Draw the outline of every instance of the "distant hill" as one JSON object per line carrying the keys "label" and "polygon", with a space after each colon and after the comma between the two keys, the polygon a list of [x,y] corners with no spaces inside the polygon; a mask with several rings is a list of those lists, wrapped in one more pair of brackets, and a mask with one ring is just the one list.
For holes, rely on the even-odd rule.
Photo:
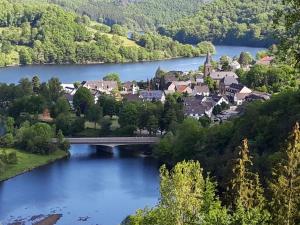
{"label": "distant hill", "polygon": [[76,13],[89,15],[92,19],[97,20],[106,24],[110,25],[117,23],[124,25],[131,29],[140,30],[153,30],[160,26],[170,24],[184,17],[193,15],[197,12],[199,8],[206,0],[41,0],[57,4],[67,9],[74,10]]}
{"label": "distant hill", "polygon": [[143,35],[134,35],[134,40],[129,40],[125,28],[116,24],[111,27],[105,25],[91,20],[86,15],[80,16],[72,12],[67,11],[56,5],[45,3],[40,3],[35,0],[27,1],[0,0],[0,66],[16,65],[21,64],[42,64],[49,63],[53,64],[72,63],[91,63],[108,62],[112,63],[144,61],[145,60],[155,60],[178,57],[190,57],[202,55],[206,53],[208,47],[213,49],[212,44],[206,42],[199,45],[196,48],[190,45],[181,44],[168,37],[147,33]]}
{"label": "distant hill", "polygon": [[272,21],[278,10],[282,8],[282,0],[215,0],[209,3],[201,5],[199,11],[196,15],[181,19],[176,22],[161,28],[159,30],[161,34],[169,36],[182,43],[187,43],[194,44],[204,40],[211,41],[216,44],[240,45],[253,46],[260,46],[267,47],[276,42],[276,37],[278,37],[279,29],[275,29]]}

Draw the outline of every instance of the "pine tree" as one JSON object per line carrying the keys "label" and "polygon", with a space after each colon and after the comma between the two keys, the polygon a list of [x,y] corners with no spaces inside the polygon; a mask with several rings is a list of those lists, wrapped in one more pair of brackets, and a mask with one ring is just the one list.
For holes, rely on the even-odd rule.
{"label": "pine tree", "polygon": [[300,136],[299,123],[296,123],[292,132],[288,138],[286,144],[283,161],[278,164],[273,173],[274,177],[273,181],[270,184],[270,188],[273,194],[272,199],[271,206],[273,213],[273,223],[279,225],[292,225],[299,224],[300,218],[299,210],[300,206]]}
{"label": "pine tree", "polygon": [[238,147],[239,151],[239,156],[236,160],[235,164],[233,168],[233,177],[231,181],[231,192],[233,205],[232,206],[233,210],[235,210],[233,214],[233,224],[253,225],[257,224],[258,225],[267,224],[269,220],[269,214],[265,207],[265,200],[262,187],[259,180],[259,175],[254,173],[250,171],[250,166],[252,166],[251,158],[249,152],[248,144],[248,140],[244,139],[241,146]]}

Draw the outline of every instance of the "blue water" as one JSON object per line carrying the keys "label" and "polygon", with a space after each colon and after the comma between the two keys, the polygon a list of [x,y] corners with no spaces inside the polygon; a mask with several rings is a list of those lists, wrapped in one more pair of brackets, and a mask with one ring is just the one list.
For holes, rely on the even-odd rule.
{"label": "blue water", "polygon": [[[113,149],[113,155],[108,155],[88,145],[73,145],[71,148],[71,158],[66,160],[62,160],[16,177],[0,183],[0,223],[7,224],[19,219],[27,224],[31,224],[30,217],[41,214],[46,215],[56,213],[63,215],[57,224],[70,225],[82,224],[117,225],[128,215],[134,213],[138,208],[151,207],[157,203],[159,194],[159,187],[158,165],[154,159],[140,157],[131,153],[131,150],[120,150],[117,148]],[[89,217],[86,222],[79,221],[80,217]]]}
{"label": "blue water", "polygon": [[[185,71],[196,70],[204,63],[205,57],[197,57],[193,58],[183,58],[168,60],[148,62],[117,64],[105,64],[83,65],[36,65],[17,67],[0,68],[0,82],[13,83],[17,83],[21,78],[26,77],[30,78],[38,74],[43,82],[54,76],[58,76],[63,83],[72,83],[78,81],[100,79],[108,73],[114,72],[119,73],[121,78],[123,81],[134,80],[138,81],[153,77],[158,67],[165,70],[178,70]],[[254,57],[258,51],[263,50],[262,48],[258,48],[238,46],[216,46],[217,53],[212,57],[216,60],[225,55],[232,56],[237,56],[243,51],[250,52]]]}

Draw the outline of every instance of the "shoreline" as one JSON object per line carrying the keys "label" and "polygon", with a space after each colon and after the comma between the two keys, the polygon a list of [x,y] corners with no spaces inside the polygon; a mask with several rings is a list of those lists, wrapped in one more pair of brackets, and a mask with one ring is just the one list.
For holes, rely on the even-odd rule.
{"label": "shoreline", "polygon": [[[25,66],[32,66],[51,65],[91,65],[97,65],[108,64],[112,65],[121,64],[132,64],[136,63],[153,62],[157,62],[166,60],[181,59],[186,58],[190,58],[205,57],[205,54],[200,54],[202,55],[189,57],[183,56],[174,57],[168,58],[159,59],[151,60],[142,60],[134,61],[116,62],[93,62],[75,63],[40,63],[24,64],[26,65],[20,64],[13,64],[4,66],[0,66],[0,70],[2,68],[24,67]],[[213,55],[217,53],[212,54]]]}
{"label": "shoreline", "polygon": [[[49,165],[55,162],[63,159],[67,159],[70,155],[70,153],[69,152],[65,152],[65,154],[57,155],[57,157],[53,158],[34,166],[26,168],[9,176],[3,176],[3,178],[0,178],[0,185],[3,181],[4,182],[18,176],[34,170],[42,167],[45,166]],[[64,151],[58,150],[61,153]],[[9,165],[12,166],[16,166],[14,165]],[[16,151],[18,151],[17,149]],[[50,154],[49,156],[51,156]]]}

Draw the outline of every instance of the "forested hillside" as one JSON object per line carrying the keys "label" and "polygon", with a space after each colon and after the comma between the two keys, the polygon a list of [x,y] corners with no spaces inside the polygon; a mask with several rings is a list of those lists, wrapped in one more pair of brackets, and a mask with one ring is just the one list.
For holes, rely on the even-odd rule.
{"label": "forested hillside", "polygon": [[81,15],[85,14],[90,16],[93,19],[110,25],[117,23],[124,25],[131,29],[140,30],[153,30],[157,27],[165,24],[169,24],[185,16],[190,16],[197,12],[198,8],[206,0],[128,0],[57,0],[42,0],[48,2],[57,4],[74,11]]}
{"label": "forested hillside", "polygon": [[282,9],[281,0],[272,0],[268,1],[262,0],[215,0],[210,3],[205,4],[201,6],[198,13],[194,16],[182,19],[164,28],[160,28],[160,33],[171,37],[183,43],[197,43],[202,40],[209,40],[215,43],[220,44],[258,46],[263,46],[267,47],[275,42],[281,27],[274,28],[273,18],[278,11],[281,7]]}
{"label": "forested hillside", "polygon": [[35,1],[29,1],[25,3],[18,1],[0,0],[0,66],[14,65],[18,64],[71,63],[117,62],[130,62],[146,60],[154,60],[177,57],[188,57],[201,55],[206,53],[206,49],[201,49],[201,44],[197,49],[189,45],[184,45],[174,41],[170,38],[154,34],[136,35],[134,41],[128,39],[126,29],[116,24],[111,27],[91,21],[88,16],[79,16],[72,12],[65,11],[58,6],[51,4],[39,3]]}

